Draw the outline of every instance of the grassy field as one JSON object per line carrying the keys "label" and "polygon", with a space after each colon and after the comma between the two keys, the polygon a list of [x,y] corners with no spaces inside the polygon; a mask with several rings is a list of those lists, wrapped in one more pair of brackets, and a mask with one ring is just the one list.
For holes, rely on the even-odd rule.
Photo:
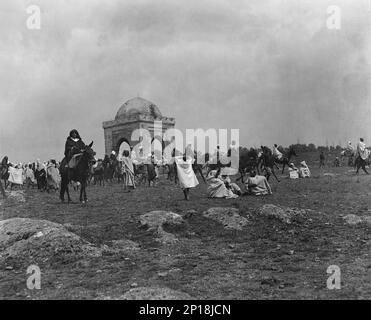
{"label": "grassy field", "polygon": [[[206,185],[201,182],[197,188],[191,191],[191,201],[184,201],[182,190],[163,178],[156,187],[139,186],[134,192],[124,193],[120,185],[112,184],[105,187],[93,186],[88,187],[89,202],[85,206],[78,203],[78,193],[72,193],[75,203],[69,205],[60,203],[56,194],[41,193],[35,190],[26,191],[26,203],[0,207],[4,219],[19,217],[48,220],[62,224],[67,223],[78,226],[76,234],[96,245],[109,244],[112,240],[129,239],[138,243],[142,249],[124,254],[108,254],[101,257],[46,268],[42,267],[42,289],[35,291],[26,290],[26,270],[0,270],[0,299],[93,299],[118,297],[134,286],[161,286],[184,292],[197,299],[371,299],[371,229],[365,225],[349,226],[341,219],[346,214],[370,215],[371,178],[362,173],[358,176],[348,167],[317,169],[318,165],[309,159],[313,177],[305,180],[290,180],[280,175],[281,183],[271,180],[273,195],[264,197],[244,197],[228,200],[207,199]],[[139,228],[138,219],[140,215],[153,210],[165,210],[183,214],[189,210],[196,211],[188,220],[187,231],[171,230],[180,240],[176,245],[162,245],[155,241],[153,233]],[[309,218],[288,225],[276,220],[252,214],[255,209],[267,203],[298,208],[311,209]],[[221,225],[202,216],[202,212],[212,207],[233,207],[239,209],[241,215],[249,218],[249,224],[241,231],[227,231]],[[338,265],[341,270],[341,290],[327,290],[326,282],[329,275],[325,272],[330,265]],[[329,177],[323,173],[333,173]]]}

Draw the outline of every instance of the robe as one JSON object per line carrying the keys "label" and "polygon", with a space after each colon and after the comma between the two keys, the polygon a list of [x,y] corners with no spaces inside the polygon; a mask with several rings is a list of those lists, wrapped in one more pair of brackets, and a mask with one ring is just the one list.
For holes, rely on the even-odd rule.
{"label": "robe", "polygon": [[55,189],[59,189],[59,186],[61,181],[61,177],[59,171],[55,166],[54,164],[52,165],[47,166],[46,171],[46,175],[47,183],[48,187],[51,187]]}
{"label": "robe", "polygon": [[362,160],[366,160],[370,154],[370,152],[366,147],[365,143],[364,143],[360,141],[359,143],[358,141],[357,148],[357,153],[361,158]]}
{"label": "robe", "polygon": [[23,169],[17,169],[13,167],[9,167],[8,169],[9,175],[8,181],[14,184],[21,185],[23,185]]}
{"label": "robe", "polygon": [[132,159],[128,157],[123,157],[122,160],[122,172],[124,175],[124,183],[127,188],[129,186],[135,188],[135,183],[134,168]]}
{"label": "robe", "polygon": [[239,196],[235,194],[234,195],[233,191],[227,188],[224,182],[220,177],[216,178],[213,172],[211,172],[207,178],[208,187],[207,189],[208,197],[213,198],[236,198]]}
{"label": "robe", "polygon": [[175,157],[175,160],[177,169],[177,173],[179,181],[181,188],[185,189],[190,188],[196,187],[199,183],[195,174],[192,167],[192,162],[193,162],[192,158],[188,158],[184,161],[182,156],[180,157]]}

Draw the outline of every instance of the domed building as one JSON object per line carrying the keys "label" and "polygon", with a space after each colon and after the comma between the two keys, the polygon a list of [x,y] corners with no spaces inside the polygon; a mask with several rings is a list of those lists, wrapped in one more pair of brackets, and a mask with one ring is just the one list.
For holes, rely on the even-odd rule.
{"label": "domed building", "polygon": [[128,146],[133,146],[139,142],[137,141],[132,141],[131,136],[133,131],[140,128],[147,129],[151,134],[152,138],[154,138],[154,125],[157,121],[161,122],[163,134],[167,129],[175,127],[175,119],[163,116],[157,105],[147,100],[140,97],[135,97],[125,102],[118,110],[114,120],[103,122],[104,135],[105,141],[105,153],[109,154],[113,151],[118,152],[122,150],[124,144]]}

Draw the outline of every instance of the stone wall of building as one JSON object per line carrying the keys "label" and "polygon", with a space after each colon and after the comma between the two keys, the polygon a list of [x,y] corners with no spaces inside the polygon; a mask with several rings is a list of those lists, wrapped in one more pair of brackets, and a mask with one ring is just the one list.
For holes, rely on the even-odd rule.
{"label": "stone wall of building", "polygon": [[146,115],[138,115],[126,120],[115,120],[103,122],[105,145],[105,154],[110,154],[113,150],[117,152],[119,151],[120,144],[125,140],[130,146],[134,146],[140,141],[134,141],[131,139],[133,131],[141,128],[147,130],[151,133],[151,138],[154,138],[154,126],[156,120],[156,125],[158,125],[158,120],[161,124],[162,128],[162,134],[168,129],[174,127],[175,123],[175,119],[166,117],[156,118]]}

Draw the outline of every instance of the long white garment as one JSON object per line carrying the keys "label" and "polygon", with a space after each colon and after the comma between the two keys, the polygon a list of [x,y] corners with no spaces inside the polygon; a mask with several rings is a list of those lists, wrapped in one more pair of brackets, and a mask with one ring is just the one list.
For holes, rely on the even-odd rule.
{"label": "long white garment", "polygon": [[8,181],[14,184],[22,185],[23,183],[23,169],[18,169],[11,167],[10,166],[8,170],[9,172],[9,176]]}
{"label": "long white garment", "polygon": [[370,153],[370,152],[366,147],[365,143],[364,143],[360,141],[359,143],[358,141],[357,148],[357,152],[360,157],[364,160],[366,160],[368,157]]}
{"label": "long white garment", "polygon": [[304,167],[306,166],[302,166],[301,168],[300,166],[300,176],[303,178],[310,177],[311,174],[308,166]]}
{"label": "long white garment", "polygon": [[279,148],[273,147],[273,152],[272,152],[274,157],[277,159],[281,159],[283,155],[282,154],[278,149]]}
{"label": "long white garment", "polygon": [[192,158],[187,158],[186,162],[185,160],[184,162],[183,157],[175,157],[175,161],[177,166],[177,173],[180,185],[183,189],[196,187],[199,183],[195,174],[192,168]]}
{"label": "long white garment", "polygon": [[288,171],[289,169],[289,175],[290,179],[298,179],[299,177],[298,169],[289,168]]}

